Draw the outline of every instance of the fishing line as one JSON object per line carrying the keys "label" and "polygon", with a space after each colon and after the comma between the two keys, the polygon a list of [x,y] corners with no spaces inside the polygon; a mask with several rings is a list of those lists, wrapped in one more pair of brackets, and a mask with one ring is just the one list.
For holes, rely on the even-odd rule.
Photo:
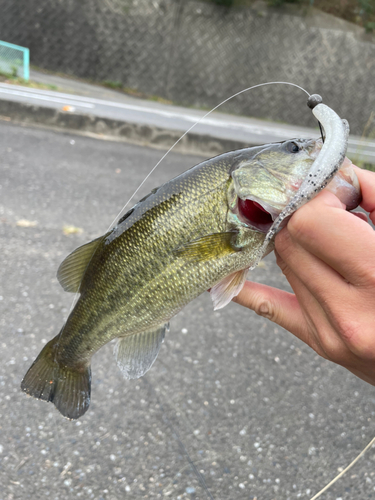
{"label": "fishing line", "polygon": [[[290,82],[277,81],[273,82],[267,82],[255,85],[242,90],[232,95],[221,102],[200,118],[189,128],[188,128],[160,159],[147,175],[131,196],[109,227],[108,230],[112,228],[121,216],[125,209],[152,174],[160,164],[182,139],[206,118],[220,107],[232,99],[248,91],[265,86],[281,84],[295,87],[303,91],[310,97],[310,94],[303,87]],[[170,427],[183,452],[187,458],[191,467],[210,500],[215,500],[208,489],[204,478],[197,469],[186,448],[181,440],[177,431],[167,416],[162,405],[159,400],[160,407],[163,412],[163,418]],[[366,452],[375,442],[375,436],[371,441],[351,463],[329,483],[310,500],[316,500],[347,472]],[[68,317],[73,309],[79,295],[79,291],[74,298],[68,314]],[[323,142],[324,142],[324,134],[320,122],[318,121],[319,126]],[[59,340],[65,328],[65,324],[58,335]],[[55,363],[59,343],[57,340],[57,348],[55,352]]]}
{"label": "fishing line", "polygon": [[[125,209],[148,179],[160,164],[166,157],[184,137],[214,111],[232,99],[250,90],[264,86],[280,84],[287,85],[298,88],[304,92],[310,97],[310,93],[302,87],[294,83],[281,81],[276,81],[274,82],[266,82],[249,87],[238,92],[232,95],[221,102],[196,121],[193,125],[184,132],[180,137],[168,150],[160,159],[143,180],[141,183],[131,196],[107,229],[107,233],[114,226],[121,216]],[[59,345],[59,340],[65,328],[66,321],[58,335],[57,346],[53,361],[56,363],[56,357]],[[74,297],[68,313],[68,318],[72,311],[79,297],[79,292],[77,292]],[[96,252],[96,249],[91,257],[91,258],[86,267],[86,270]],[[85,271],[82,276],[83,278]]]}
{"label": "fishing line", "polygon": [[375,436],[370,442],[360,453],[350,464],[319,492],[310,499],[311,500],[315,500],[318,498],[326,491],[339,479],[358,461],[375,442]]}
{"label": "fishing line", "polygon": [[319,120],[318,121],[319,127],[321,135],[322,141],[324,144],[325,140],[325,139],[322,126]]}
{"label": "fishing line", "polygon": [[184,137],[207,117],[213,112],[226,103],[232,99],[246,92],[256,88],[269,85],[282,84],[292,86],[298,88],[304,92],[310,97],[310,94],[302,87],[296,84],[290,82],[277,81],[273,82],[267,82],[255,85],[242,90],[232,95],[224,100],[213,108],[203,116],[196,121],[192,126],[183,133],[180,137],[168,150],[161,158],[151,170],[144,179],[132,195],[108,228],[109,231],[114,225],[130,202],[135,196],[143,185],[156,169],[165,158]]}
{"label": "fishing line", "polygon": [[203,488],[210,500],[215,500],[208,488],[203,475],[199,472],[194,462],[191,458],[184,444],[180,438],[178,433],[176,429],[165,413],[162,405],[159,405],[163,411],[163,419],[170,427],[173,433],[188,461],[191,468],[198,479],[199,482]]}
{"label": "fishing line", "polygon": [[159,406],[162,411],[163,415],[162,417],[164,421],[171,430],[183,453],[186,456],[190,466],[197,478],[210,500],[215,500],[208,488],[205,480],[203,475],[199,472],[197,468],[180,437],[178,432],[175,427],[171,421],[168,417],[160,398],[153,386],[147,379],[148,378],[143,378],[142,380],[144,384],[148,386],[152,391],[158,402]]}

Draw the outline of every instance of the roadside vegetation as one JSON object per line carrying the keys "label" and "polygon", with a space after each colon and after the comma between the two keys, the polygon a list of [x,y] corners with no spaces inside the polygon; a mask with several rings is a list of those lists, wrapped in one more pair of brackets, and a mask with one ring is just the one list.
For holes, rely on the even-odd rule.
{"label": "roadside vegetation", "polygon": [[117,81],[106,80],[103,82],[92,82],[96,85],[101,85],[110,89],[119,91],[131,96],[158,102],[164,104],[177,104],[169,100],[156,95],[150,95],[142,92],[136,89],[124,86],[121,82]]}
{"label": "roadside vegetation", "polygon": [[[149,95],[139,91],[139,90],[124,86],[121,82],[108,80],[101,82],[93,81],[85,79],[73,77],[74,80],[78,80],[83,82],[108,88],[118,91],[131,96],[158,102],[165,104],[176,104],[171,101],[156,95]],[[31,88],[46,90],[51,90],[68,92],[70,91],[52,84],[47,84],[36,82],[32,80],[27,81],[13,73],[12,74],[0,71],[0,82],[25,86]],[[72,76],[61,73],[57,73],[36,67],[32,67],[37,71],[65,78],[72,78]]]}
{"label": "roadside vegetation", "polygon": [[40,89],[45,90],[58,90],[58,87],[54,85],[38,83],[34,81],[27,81],[20,77],[14,74],[10,74],[0,71],[0,82],[5,83],[20,85],[32,88]]}
{"label": "roadside vegetation", "polygon": [[[313,7],[334,16],[356,24],[364,28],[369,33],[375,33],[375,0],[345,0],[341,1],[333,0],[266,0],[267,4],[273,7],[281,7],[287,4],[293,4],[308,8]],[[204,0],[206,1],[227,7],[250,6],[258,0]]]}

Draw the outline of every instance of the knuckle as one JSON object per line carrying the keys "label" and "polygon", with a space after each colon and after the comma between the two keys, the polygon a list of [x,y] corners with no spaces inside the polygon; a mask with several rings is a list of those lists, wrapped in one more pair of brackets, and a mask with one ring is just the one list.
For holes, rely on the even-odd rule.
{"label": "knuckle", "polygon": [[307,229],[308,232],[310,227],[309,214],[309,210],[308,206],[305,206],[295,212],[291,218],[288,224],[288,229],[290,233],[291,237],[298,240],[301,236],[305,235]]}
{"label": "knuckle", "polygon": [[281,257],[278,253],[276,257],[276,262],[279,267],[284,274],[285,274],[288,267],[286,263]]}
{"label": "knuckle", "polygon": [[284,276],[287,278],[291,274],[291,270],[289,266],[288,265],[278,253],[276,253],[276,262]]}
{"label": "knuckle", "polygon": [[269,300],[263,299],[261,299],[257,304],[254,310],[258,315],[266,318],[273,322],[276,322],[277,316],[277,308],[275,304]]}
{"label": "knuckle", "polygon": [[360,325],[358,322],[342,317],[338,321],[339,330],[341,338],[348,344],[356,344],[358,341],[358,336]]}
{"label": "knuckle", "polygon": [[277,253],[282,256],[282,255],[286,255],[292,244],[288,228],[284,228],[276,237],[275,242],[275,248]]}
{"label": "knuckle", "polygon": [[367,286],[366,287],[369,291],[372,297],[373,297],[374,290],[375,286],[375,266],[372,262],[369,266],[369,264],[367,261],[364,266],[362,263],[361,269],[361,273],[365,281]]}
{"label": "knuckle", "polygon": [[348,349],[359,358],[364,359],[374,359],[374,347],[373,342],[368,341],[369,338],[373,337],[374,331],[370,336],[366,330],[366,326],[355,320],[351,320],[347,321],[343,320],[339,322],[339,332],[342,339]]}
{"label": "knuckle", "polygon": [[342,366],[346,366],[348,363],[348,350],[345,346],[341,345],[343,346],[337,347],[328,354],[327,355],[326,359],[335,363]]}
{"label": "knuckle", "polygon": [[345,365],[347,361],[348,354],[348,350],[346,346],[335,336],[328,335],[326,338],[321,338],[321,348],[324,353],[323,357],[328,360],[341,365]]}

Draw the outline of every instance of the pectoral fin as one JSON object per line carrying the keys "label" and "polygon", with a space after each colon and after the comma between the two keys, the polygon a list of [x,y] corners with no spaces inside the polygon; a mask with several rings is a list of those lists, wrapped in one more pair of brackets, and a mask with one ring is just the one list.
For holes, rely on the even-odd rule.
{"label": "pectoral fin", "polygon": [[223,257],[227,255],[236,253],[241,250],[235,247],[235,243],[238,233],[234,231],[232,232],[216,233],[208,235],[193,241],[175,250],[174,253],[179,257],[185,258],[192,261],[197,262]]}
{"label": "pectoral fin", "polygon": [[114,353],[117,363],[125,378],[130,379],[135,379],[144,375],[151,367],[156,359],[165,336],[165,332],[169,330],[169,322],[153,330],[140,333],[118,339],[114,349]]}
{"label": "pectoral fin", "polygon": [[92,257],[103,238],[103,236],[79,247],[66,257],[64,261],[60,265],[58,269],[57,276],[59,282],[65,291],[74,293],[79,292],[81,282],[86,269]]}
{"label": "pectoral fin", "polygon": [[213,287],[211,288],[210,292],[211,296],[214,306],[214,310],[220,309],[224,307],[236,296],[240,293],[246,280],[248,269],[244,269],[229,275],[222,280]]}

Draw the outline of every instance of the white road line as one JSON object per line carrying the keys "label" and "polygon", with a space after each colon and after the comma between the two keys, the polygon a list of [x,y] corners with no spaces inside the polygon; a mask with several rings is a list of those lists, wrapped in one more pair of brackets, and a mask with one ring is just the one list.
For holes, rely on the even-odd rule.
{"label": "white road line", "polygon": [[[183,114],[176,112],[171,112],[151,107],[140,106],[113,101],[72,95],[58,92],[36,89],[29,89],[25,87],[21,87],[23,93],[17,94],[38,99],[38,95],[43,96],[45,101],[47,96],[52,97],[57,103],[56,99],[66,99],[70,101],[74,101],[77,106],[87,107],[85,103],[107,106],[123,109],[135,111],[142,113],[149,113],[171,118],[182,120],[192,123],[197,122],[201,116],[197,115]],[[215,118],[205,118],[200,124],[210,125],[222,128],[230,128],[236,130],[250,131],[255,134],[260,135],[264,133],[271,133],[281,137],[285,137],[289,134],[295,134],[301,136],[301,132],[297,130],[295,131],[289,129],[287,133],[282,128],[278,128],[246,124],[234,121],[222,120]],[[15,93],[13,85],[0,83],[0,93],[9,90],[9,93]],[[307,132],[302,135],[310,137],[309,133]]]}
{"label": "white road line", "polygon": [[[77,96],[58,92],[35,89],[29,90],[28,88],[22,87],[22,91],[26,95],[34,98],[38,95],[47,96],[55,98],[67,99],[70,101],[77,101],[81,103],[88,103],[96,105],[101,105],[132,110],[143,112],[148,112],[170,117],[182,117],[181,115],[175,112],[169,112],[148,107],[138,106],[114,101],[110,101],[82,96]],[[0,83],[0,93],[4,89],[12,90],[15,86],[8,84]],[[195,116],[194,118],[195,122],[197,119]],[[35,95],[29,95],[31,94],[37,94]]]}
{"label": "white road line", "polygon": [[[0,83],[0,93],[39,100],[92,109],[98,106],[106,106],[121,109],[134,111],[145,114],[152,114],[187,122],[194,123],[198,121],[201,116],[176,112],[171,112],[151,107],[141,106],[119,102],[82,96],[77,96],[60,92],[37,89],[30,89],[26,87],[12,85],[4,83]],[[281,139],[286,139],[294,137],[310,138],[315,131],[310,132],[297,129],[278,127],[263,126],[258,124],[249,124],[233,121],[223,120],[215,118],[206,118],[199,123],[213,127],[224,128],[250,133],[256,135],[269,134],[277,137]],[[349,141],[350,146],[348,152],[352,153],[365,155],[371,157],[375,157],[375,153],[370,149],[375,148],[375,142],[370,142],[357,138],[350,138]],[[319,135],[317,131],[315,135]]]}
{"label": "white road line", "polygon": [[[21,97],[26,97],[45,101],[58,103],[66,105],[71,105],[73,104],[71,100],[63,99],[56,97],[51,97],[47,95],[42,95],[29,92],[19,91],[11,89],[7,89],[1,88],[0,90],[0,94],[4,94],[13,95]],[[85,103],[81,102],[74,102],[75,106],[92,109],[95,108],[94,104]]]}

